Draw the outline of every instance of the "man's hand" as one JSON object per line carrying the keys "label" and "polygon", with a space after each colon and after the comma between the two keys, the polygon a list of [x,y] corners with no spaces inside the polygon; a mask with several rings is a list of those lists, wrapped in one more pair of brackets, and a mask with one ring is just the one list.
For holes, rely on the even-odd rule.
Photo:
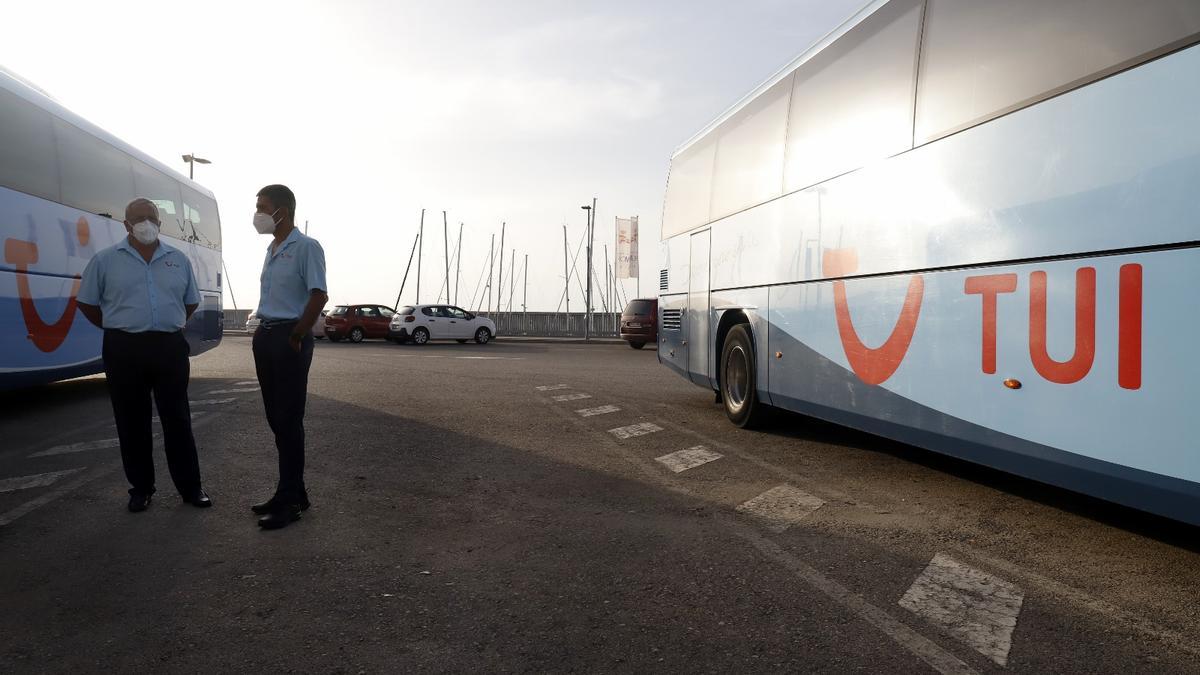
{"label": "man's hand", "polygon": [[304,335],[303,333],[294,332],[289,335],[289,346],[297,353],[301,352]]}

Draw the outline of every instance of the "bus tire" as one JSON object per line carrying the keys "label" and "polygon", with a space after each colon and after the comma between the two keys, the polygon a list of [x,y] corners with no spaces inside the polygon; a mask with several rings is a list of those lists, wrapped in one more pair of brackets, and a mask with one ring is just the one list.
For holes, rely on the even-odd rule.
{"label": "bus tire", "polygon": [[720,362],[720,398],[728,418],[736,427],[749,429],[761,427],[767,420],[770,409],[758,399],[757,392],[755,351],[748,324],[742,323],[731,328],[723,345]]}

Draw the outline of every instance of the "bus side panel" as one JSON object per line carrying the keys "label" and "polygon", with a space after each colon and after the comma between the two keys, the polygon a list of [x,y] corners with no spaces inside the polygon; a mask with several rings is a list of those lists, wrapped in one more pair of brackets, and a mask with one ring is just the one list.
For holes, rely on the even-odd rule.
{"label": "bus side panel", "polygon": [[201,302],[195,313],[185,327],[185,334],[191,347],[191,355],[195,356],[219,345],[222,337],[222,298],[220,282],[221,262],[222,252],[193,244],[171,241],[171,244],[185,252],[192,263],[198,286],[201,292]]}
{"label": "bus side panel", "polygon": [[689,379],[686,341],[687,335],[684,322],[687,308],[688,294],[672,294],[659,296],[658,355],[659,362],[678,374]]}
{"label": "bus side panel", "polygon": [[1200,281],[1200,250],[1193,248],[1149,253],[789,286],[772,288],[770,314],[771,347],[784,355],[770,366],[770,390],[775,404],[1028,477],[1200,525],[1200,457],[1194,451],[1200,419],[1192,410],[1200,365],[1193,347],[1200,319],[1191,309]]}

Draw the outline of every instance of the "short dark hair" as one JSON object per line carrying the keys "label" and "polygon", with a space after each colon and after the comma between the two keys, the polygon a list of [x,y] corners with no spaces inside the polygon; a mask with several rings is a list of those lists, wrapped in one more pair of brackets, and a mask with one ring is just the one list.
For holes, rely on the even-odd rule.
{"label": "short dark hair", "polygon": [[263,187],[255,196],[267,198],[275,208],[286,208],[294,218],[296,206],[296,199],[294,193],[287,186],[280,184],[274,184]]}

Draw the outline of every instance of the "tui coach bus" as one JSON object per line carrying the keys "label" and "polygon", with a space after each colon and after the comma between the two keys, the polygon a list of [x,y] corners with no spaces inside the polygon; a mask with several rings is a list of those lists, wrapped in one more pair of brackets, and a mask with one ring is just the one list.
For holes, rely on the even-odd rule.
{"label": "tui coach bus", "polygon": [[718,392],[729,419],[741,426],[755,425],[770,406],[794,411],[1179,520],[1200,525],[1200,368],[1198,296],[1200,285],[1200,3],[1195,0],[1004,0],[894,0],[872,2],[679,148],[672,157],[663,215],[658,360],[692,382]]}

